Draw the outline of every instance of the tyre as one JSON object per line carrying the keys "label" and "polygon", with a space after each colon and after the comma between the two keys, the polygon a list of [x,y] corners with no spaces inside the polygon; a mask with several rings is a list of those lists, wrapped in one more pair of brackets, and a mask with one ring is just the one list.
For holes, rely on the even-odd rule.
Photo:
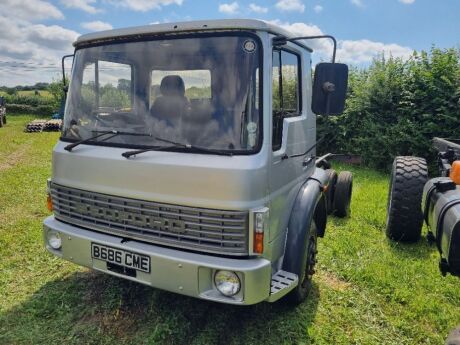
{"label": "tyre", "polygon": [[326,194],[326,199],[327,215],[332,214],[333,210],[333,205],[335,189],[337,181],[338,176],[336,171],[333,169],[327,169],[325,171],[328,176],[328,188]]}
{"label": "tyre", "polygon": [[312,278],[315,272],[315,266],[317,261],[316,257],[317,253],[317,230],[316,225],[314,221],[312,221],[306,238],[307,242],[306,247],[304,271],[299,274],[299,282],[297,286],[291,291],[286,295],[286,299],[291,303],[297,305],[305,301],[309,294],[312,288]]}
{"label": "tyre", "polygon": [[4,116],[0,116],[0,128],[3,127],[4,122],[5,124],[4,117]]}
{"label": "tyre", "polygon": [[458,328],[452,331],[449,335],[446,341],[446,345],[460,345],[460,327],[458,327]]}
{"label": "tyre", "polygon": [[6,113],[3,117],[3,124],[5,125],[7,122]]}
{"label": "tyre", "polygon": [[423,188],[428,179],[427,165],[425,159],[417,157],[405,156],[399,156],[394,159],[390,180],[387,208],[386,233],[387,237],[395,241],[410,242],[414,242],[420,239],[423,221],[423,215],[421,207]]}
{"label": "tyre", "polygon": [[348,171],[343,171],[338,174],[337,182],[335,187],[333,205],[334,214],[338,217],[343,218],[349,216],[350,212],[350,208],[352,192],[352,173]]}

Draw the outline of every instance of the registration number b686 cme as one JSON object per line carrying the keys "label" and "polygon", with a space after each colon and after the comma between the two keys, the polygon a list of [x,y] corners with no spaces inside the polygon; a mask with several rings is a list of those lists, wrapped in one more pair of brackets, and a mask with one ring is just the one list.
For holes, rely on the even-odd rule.
{"label": "registration number b686 cme", "polygon": [[132,252],[99,244],[95,243],[91,243],[91,254],[92,258],[101,260],[136,270],[145,272],[150,274],[150,257],[142,254]]}

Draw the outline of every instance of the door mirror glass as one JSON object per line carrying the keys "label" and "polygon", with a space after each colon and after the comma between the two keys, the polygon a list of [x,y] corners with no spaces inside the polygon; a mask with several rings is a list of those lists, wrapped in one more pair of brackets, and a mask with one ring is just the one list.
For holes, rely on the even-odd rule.
{"label": "door mirror glass", "polygon": [[320,63],[315,67],[312,102],[312,110],[315,114],[322,115],[337,115],[342,113],[344,109],[348,82],[348,66],[340,63]]}

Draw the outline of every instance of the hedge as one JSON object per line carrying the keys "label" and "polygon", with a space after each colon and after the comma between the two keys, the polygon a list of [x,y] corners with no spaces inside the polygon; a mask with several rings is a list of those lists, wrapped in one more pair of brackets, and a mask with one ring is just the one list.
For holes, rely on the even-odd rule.
{"label": "hedge", "polygon": [[25,104],[7,104],[6,106],[7,114],[12,113],[27,113],[41,115],[46,115],[50,116],[55,113],[57,111],[54,106],[50,105],[43,105],[33,106]]}
{"label": "hedge", "polygon": [[387,169],[396,155],[414,155],[424,157],[432,161],[434,157],[431,138],[435,137],[456,138],[460,137],[460,51],[456,49],[444,49],[432,48],[430,52],[414,53],[409,60],[379,57],[366,69],[352,69],[350,74],[348,96],[344,114],[337,117],[318,118],[319,137],[325,135],[325,140],[319,147],[321,153],[328,152],[361,154],[364,162],[373,167]]}

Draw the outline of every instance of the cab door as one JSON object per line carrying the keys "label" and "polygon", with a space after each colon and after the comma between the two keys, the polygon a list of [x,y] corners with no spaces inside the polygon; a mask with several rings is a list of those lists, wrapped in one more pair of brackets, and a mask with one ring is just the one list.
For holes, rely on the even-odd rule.
{"label": "cab door", "polygon": [[[307,88],[311,86],[309,56],[302,47],[289,43],[284,48],[274,48],[272,53],[271,124],[271,143],[270,194],[270,222],[271,226],[270,241],[282,234],[286,228],[293,202],[302,183],[306,180],[306,176],[314,170],[314,150],[306,155],[301,155],[314,143],[315,137],[309,130],[307,119],[313,115],[307,108]],[[308,73],[306,73],[306,66],[308,66]]]}

